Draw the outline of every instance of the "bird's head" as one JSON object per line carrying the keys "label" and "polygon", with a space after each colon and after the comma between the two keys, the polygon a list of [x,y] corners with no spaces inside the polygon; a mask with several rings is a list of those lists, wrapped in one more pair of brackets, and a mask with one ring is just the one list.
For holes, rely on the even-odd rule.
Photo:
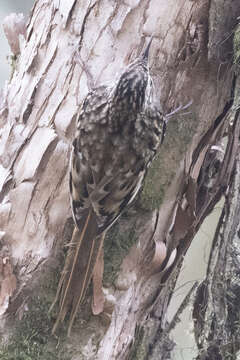
{"label": "bird's head", "polygon": [[148,63],[149,51],[152,41],[152,38],[151,38],[146,48],[143,52],[137,59],[127,66],[127,67],[121,75],[114,89],[114,93],[113,98],[115,103],[119,103],[123,104],[125,108],[131,111],[141,112],[144,108],[146,102],[149,102],[149,98],[151,95],[152,80],[149,73],[149,67]]}

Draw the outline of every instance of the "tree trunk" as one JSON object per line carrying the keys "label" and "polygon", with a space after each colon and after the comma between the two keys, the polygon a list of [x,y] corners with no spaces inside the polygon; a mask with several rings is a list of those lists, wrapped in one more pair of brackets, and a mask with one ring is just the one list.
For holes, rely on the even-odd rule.
{"label": "tree trunk", "polygon": [[[240,42],[237,31],[233,48],[233,37],[240,10],[239,1],[191,1],[109,1],[61,1],[37,0],[34,5],[16,63],[16,68],[9,84],[4,90],[1,101],[0,175],[0,219],[1,235],[0,270],[1,274],[0,311],[2,315],[2,334],[8,337],[8,345],[2,347],[0,354],[5,359],[170,359],[173,343],[168,336],[173,325],[166,322],[166,312],[184,256],[201,224],[220,198],[228,192],[224,221],[233,226],[231,239],[236,239],[236,217],[232,215],[237,202],[229,202],[238,180],[232,176],[240,164],[234,160],[239,150],[239,84],[238,67]],[[99,316],[93,316],[90,309],[91,289],[82,305],[70,338],[66,338],[66,330],[63,325],[55,337],[50,335],[57,309],[48,316],[48,310],[53,300],[64,261],[65,247],[71,239],[73,228],[68,196],[68,164],[78,109],[90,87],[105,83],[111,84],[119,71],[138,55],[152,34],[154,38],[150,55],[151,72],[160,104],[165,114],[191,101],[192,105],[186,110],[174,113],[168,120],[165,140],[149,172],[140,196],[133,208],[129,209],[109,232],[105,241],[105,270],[104,274],[105,312]],[[211,333],[218,352],[225,359],[219,338],[220,331],[227,331],[223,341],[229,342],[229,324],[211,328],[210,319],[205,325],[195,313],[203,305],[202,295],[209,283],[207,279],[197,292],[194,315],[196,340],[200,350],[199,359],[213,359],[208,353],[212,349],[206,334]],[[204,316],[209,319],[213,306],[212,300],[220,291],[215,284],[215,291],[205,299]],[[230,345],[226,345],[227,351],[234,355],[239,347],[237,336]],[[221,233],[225,241],[214,243],[220,255],[229,240]],[[221,278],[223,293],[229,277]],[[228,275],[232,271],[233,262],[228,262]],[[223,310],[219,304],[215,310],[219,314]],[[232,311],[229,307],[223,311]]]}
{"label": "tree trunk", "polygon": [[240,317],[239,306],[239,249],[239,226],[240,206],[239,197],[240,169],[239,152],[236,161],[235,171],[233,175],[228,193],[226,195],[226,199],[213,242],[210,259],[208,264],[207,275],[203,282],[199,285],[194,302],[193,316],[194,322],[194,332],[196,341],[199,351],[198,360],[214,360],[237,359],[240,348],[240,342],[239,321]]}

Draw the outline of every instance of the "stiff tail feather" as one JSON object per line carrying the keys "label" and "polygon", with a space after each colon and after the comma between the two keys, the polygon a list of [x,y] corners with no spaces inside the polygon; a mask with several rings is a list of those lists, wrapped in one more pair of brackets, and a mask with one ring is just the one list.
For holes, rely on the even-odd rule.
{"label": "stiff tail feather", "polygon": [[80,304],[84,297],[92,275],[94,267],[102,241],[102,237],[97,235],[98,228],[96,220],[96,216],[92,209],[89,209],[84,217],[83,216],[79,225],[79,228],[75,228],[73,233],[63,271],[59,283],[55,299],[50,309],[50,312],[59,299],[59,312],[53,328],[52,333],[55,333],[59,323],[63,321],[69,309],[71,308],[70,318],[68,330],[68,335],[69,335]]}

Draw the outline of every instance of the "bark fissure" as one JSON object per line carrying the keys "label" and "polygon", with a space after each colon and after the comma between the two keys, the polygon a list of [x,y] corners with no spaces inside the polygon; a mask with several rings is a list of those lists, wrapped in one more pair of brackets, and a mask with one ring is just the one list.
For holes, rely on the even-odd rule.
{"label": "bark fissure", "polygon": [[78,49],[79,51],[81,50],[83,38],[86,24],[87,20],[95,6],[97,5],[98,1],[96,1],[91,5],[89,6],[83,19],[83,20],[80,32],[80,36]]}

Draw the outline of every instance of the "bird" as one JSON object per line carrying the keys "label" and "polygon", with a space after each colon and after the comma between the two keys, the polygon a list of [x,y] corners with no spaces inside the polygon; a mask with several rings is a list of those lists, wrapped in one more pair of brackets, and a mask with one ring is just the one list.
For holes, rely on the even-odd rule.
{"label": "bird", "polygon": [[93,274],[94,268],[102,250],[104,238],[107,231],[115,222],[126,208],[132,203],[142,186],[147,170],[154,158],[164,136],[165,122],[163,114],[155,100],[155,92],[149,68],[149,52],[153,36],[143,52],[123,70],[112,86],[102,85],[89,91],[82,103],[78,116],[76,134],[73,142],[70,163],[69,188],[72,213],[75,224],[75,228],[59,283],[54,304],[59,300],[59,312],[53,329],[54,333],[60,321],[64,321],[66,314],[70,311],[68,334],[70,334],[73,323],[80,305],[84,298]]}

